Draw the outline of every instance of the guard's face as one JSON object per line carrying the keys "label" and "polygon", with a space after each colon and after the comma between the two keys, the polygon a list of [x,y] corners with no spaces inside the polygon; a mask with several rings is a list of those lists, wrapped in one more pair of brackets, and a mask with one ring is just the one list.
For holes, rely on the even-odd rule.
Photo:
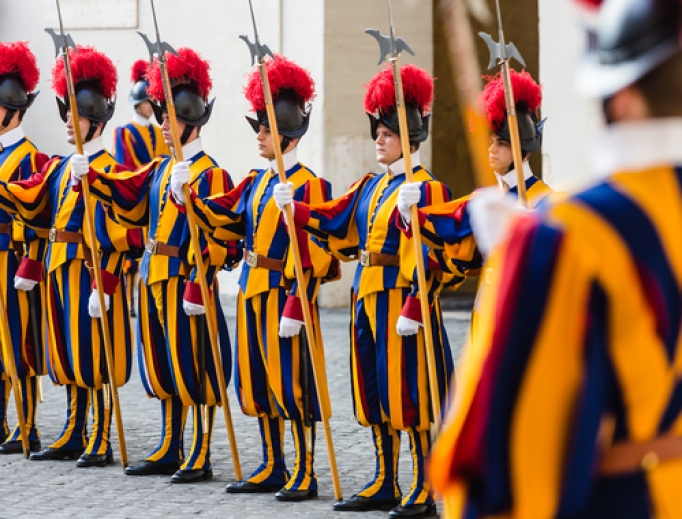
{"label": "guard's face", "polygon": [[505,174],[508,172],[513,160],[511,146],[509,143],[501,139],[497,135],[493,134],[490,138],[490,145],[488,150],[489,156],[489,164],[493,170],[499,174]]}
{"label": "guard's face", "polygon": [[401,158],[402,152],[400,136],[390,130],[382,124],[379,124],[377,128],[377,136],[375,141],[376,149],[376,158],[379,163],[389,166]]}
{"label": "guard's face", "polygon": [[151,105],[149,101],[144,101],[135,107],[138,114],[145,118],[149,119],[153,114],[153,111]]}
{"label": "guard's face", "polygon": [[[161,127],[162,131],[163,138],[167,146],[172,147],[173,145],[172,137],[168,115],[165,111],[162,116],[163,118],[163,122]],[[182,135],[185,129],[186,124],[176,119],[178,135]],[[189,138],[188,142],[193,139]]]}
{"label": "guard's face", "polygon": [[259,130],[256,136],[258,147],[258,152],[261,157],[272,161],[275,157],[275,153],[273,143],[272,135],[269,128],[263,125],[260,125]]}
{"label": "guard's face", "polygon": [[[71,110],[67,110],[67,120],[65,124],[67,135],[67,142],[72,145],[76,145],[74,125],[73,120],[71,116]],[[84,140],[90,128],[90,121],[83,117],[79,117],[78,119],[80,130],[81,138]],[[93,137],[93,138],[97,137],[98,131]]]}

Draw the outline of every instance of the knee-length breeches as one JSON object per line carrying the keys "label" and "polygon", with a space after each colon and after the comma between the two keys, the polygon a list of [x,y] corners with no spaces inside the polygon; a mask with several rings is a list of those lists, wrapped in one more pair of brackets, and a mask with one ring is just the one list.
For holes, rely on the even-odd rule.
{"label": "knee-length breeches", "polygon": [[[428,376],[423,327],[415,336],[401,337],[396,333],[396,323],[410,290],[399,287],[367,295],[358,301],[354,296],[351,332],[351,377],[355,415],[359,423],[366,426],[375,425],[388,421],[396,430],[406,430],[412,426],[421,431],[428,429],[433,418],[430,411]],[[453,370],[452,355],[443,322],[440,304],[437,298],[430,315],[433,334],[433,344],[438,382],[438,393],[442,402],[447,392],[447,386]]]}
{"label": "knee-length breeches", "polygon": [[[48,274],[46,291],[48,320],[48,371],[51,378],[57,384],[76,384],[82,387],[100,389],[104,380],[108,379],[100,319],[91,318],[88,311],[88,302],[91,291],[91,276],[83,260],[73,259]],[[115,383],[120,387],[125,384],[130,377],[132,358],[132,331],[128,313],[128,307],[121,282],[110,299],[110,308],[107,313],[114,360]]]}
{"label": "knee-length breeches", "polygon": [[[2,326],[7,326],[11,343],[13,355],[17,366],[19,378],[45,374],[45,351],[43,338],[44,330],[42,315],[44,287],[44,283],[37,284],[31,292],[30,297],[28,292],[14,289],[14,279],[19,263],[14,250],[0,251],[0,290],[7,315],[2,317],[3,322]],[[10,372],[10,367],[4,368],[8,358],[7,345],[2,339],[2,362],[0,362],[0,373]],[[33,330],[37,328],[37,335]]]}
{"label": "knee-length breeches", "polygon": [[[182,307],[185,284],[182,278],[174,277],[167,280],[154,283],[150,286],[139,285],[139,311],[138,358],[142,381],[148,395],[162,399],[178,394],[184,405],[190,406],[201,403],[201,383],[205,384],[205,404],[214,405],[221,403],[215,364],[207,330],[200,332],[199,326],[205,326],[205,317],[200,318],[187,316]],[[225,382],[229,384],[232,365],[230,339],[221,305],[216,301],[215,309],[218,326],[218,339]],[[203,382],[199,374],[199,355],[202,350],[205,361],[205,373]],[[200,336],[205,338],[203,348],[199,343]],[[217,284],[211,288],[216,294]]]}
{"label": "knee-length breeches", "polygon": [[[238,295],[237,310],[237,345],[235,378],[236,390],[242,410],[245,414],[253,416],[273,415],[278,414],[288,419],[303,419],[303,390],[302,347],[308,348],[302,342],[300,336],[289,339],[279,338],[279,323],[287,297],[285,288],[273,288],[245,300],[241,289]],[[320,421],[320,415],[314,378],[311,367],[310,359],[307,360],[309,409],[314,420]],[[314,306],[313,316],[318,357],[324,361],[324,350],[320,330],[318,308]],[[324,362],[320,368],[324,370]]]}

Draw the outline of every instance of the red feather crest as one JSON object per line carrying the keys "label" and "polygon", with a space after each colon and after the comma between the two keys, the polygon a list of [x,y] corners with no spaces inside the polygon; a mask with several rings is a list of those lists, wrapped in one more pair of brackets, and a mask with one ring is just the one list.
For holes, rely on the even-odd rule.
{"label": "red feather crest", "polygon": [[19,75],[28,93],[33,92],[36,87],[39,80],[39,71],[34,54],[30,50],[26,42],[12,42],[10,43],[0,43],[0,76],[11,74]]}
{"label": "red feather crest", "polygon": [[576,3],[585,8],[589,10],[599,10],[604,2],[604,0],[575,0]]}
{"label": "red feather crest", "polygon": [[[212,81],[210,75],[210,65],[208,61],[204,59],[195,51],[186,47],[177,49],[179,56],[168,53],[166,55],[166,64],[170,80],[173,87],[182,84],[191,84],[195,85],[200,96],[206,101],[212,87]],[[148,92],[151,97],[158,101],[165,101],[165,96],[160,68],[156,58],[153,64],[149,70],[148,76],[149,82]]]}
{"label": "red feather crest", "polygon": [[[412,64],[402,65],[400,72],[403,85],[403,89],[406,103],[415,105],[421,109],[422,115],[426,115],[430,112],[432,103],[434,99],[434,80],[428,72]],[[396,103],[393,69],[389,65],[372,78],[366,86],[366,92],[364,100],[365,111],[372,114],[389,112],[395,109]]]}
{"label": "red feather crest", "polygon": [[[275,100],[281,90],[292,90],[301,101],[304,106],[315,97],[315,84],[309,72],[294,62],[276,53],[276,59],[266,61],[266,68],[273,98]],[[258,112],[266,109],[259,69],[254,67],[248,78],[244,91],[245,98],[250,102],[252,111]]]}
{"label": "red feather crest", "polygon": [[[481,96],[481,102],[486,116],[492,129],[496,131],[503,123],[506,118],[506,104],[504,86],[500,72],[497,75],[483,78],[489,81],[485,86]],[[517,109],[524,108],[532,113],[536,113],[540,106],[542,101],[542,94],[540,85],[537,84],[529,73],[525,71],[519,73],[512,69],[511,72],[511,78],[515,101]]]}
{"label": "red feather crest", "polygon": [[145,60],[137,60],[133,65],[131,72],[131,82],[136,83],[141,80],[145,79],[149,68],[149,62]]}
{"label": "red feather crest", "polygon": [[[78,52],[69,47],[69,54],[74,83],[77,86],[79,82],[88,81],[98,84],[104,95],[110,99],[114,97],[118,78],[116,69],[112,61],[105,55],[92,47],[78,45]],[[59,57],[52,70],[52,86],[57,96],[64,98],[67,94],[66,76],[63,59]]]}

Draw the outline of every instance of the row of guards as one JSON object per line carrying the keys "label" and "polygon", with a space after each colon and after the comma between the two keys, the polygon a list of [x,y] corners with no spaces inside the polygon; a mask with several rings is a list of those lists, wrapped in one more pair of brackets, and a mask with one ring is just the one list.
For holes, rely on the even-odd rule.
{"label": "row of guards", "polygon": [[[681,258],[671,252],[682,221],[669,225],[658,217],[681,206],[677,169],[659,165],[681,163],[680,151],[641,152],[642,142],[679,143],[682,123],[655,119],[682,114],[656,101],[670,75],[682,85],[679,31],[682,9],[679,0],[583,0],[591,14],[592,47],[579,77],[584,88],[602,99],[608,127],[605,147],[635,158],[636,174],[613,176],[629,166],[621,156],[605,166],[607,179],[587,192],[557,195],[530,170],[527,159],[542,148],[541,88],[528,74],[511,69],[512,58],[525,66],[519,50],[505,40],[497,1],[498,41],[481,32],[499,72],[482,89],[467,8],[462,0],[441,1],[465,116],[471,124],[470,146],[480,190],[458,200],[422,165],[418,148],[428,137],[434,78],[414,65],[400,65],[400,55],[413,49],[395,34],[389,0],[390,35],[370,30],[387,65],[368,84],[364,102],[381,172],[364,175],[342,197],[332,198],[330,184],[299,161],[296,148],[308,130],[315,85],[308,71],[260,43],[252,7],[254,40],[245,37],[254,66],[243,91],[256,117],[246,117],[267,167],[252,170],[238,185],[203,149],[200,134],[212,114],[210,64],[191,48],[175,48],[161,39],[152,0],[157,42],[143,35],[151,60],[133,66],[133,122],[115,131],[115,157],[104,148],[101,133],[113,114],[118,72],[109,58],[92,47],[77,46],[64,31],[50,31],[58,51],[51,80],[73,155],[47,158],[25,136],[20,123],[34,99],[40,71],[26,43],[0,43],[0,258],[6,274],[0,278],[0,337],[2,341],[2,454],[22,453],[34,460],[76,459],[80,468],[112,465],[111,423],[115,419],[121,463],[127,475],[168,474],[174,483],[192,483],[213,478],[210,448],[216,409],[223,409],[236,481],[227,485],[227,493],[274,493],[279,501],[304,501],[319,495],[314,460],[318,422],[323,428],[338,511],[390,510],[389,517],[437,517],[435,491],[441,492],[447,517],[681,517],[682,509],[673,492],[682,472],[678,389],[679,280]],[[339,261],[358,261],[352,292],[351,375],[355,419],[371,430],[376,468],[372,480],[344,501],[332,439],[331,412],[317,302],[319,287],[340,277]],[[117,388],[129,381],[133,359],[132,294],[138,258],[140,276],[136,332],[142,385],[161,405],[162,437],[143,462],[129,467]],[[480,273],[481,283],[458,386],[438,294]],[[257,419],[262,445],[262,464],[243,478],[226,389],[232,374],[241,411]],[[66,388],[67,416],[60,436],[43,450],[36,422],[40,375]],[[234,357],[218,294],[217,271],[241,264]],[[397,469],[402,431],[409,437],[414,476],[407,493],[399,487]],[[289,422],[296,454],[290,471],[283,450],[284,422]],[[13,387],[19,424],[10,432],[4,413]],[[182,433],[190,406],[193,413],[193,441],[186,455]],[[486,15],[485,5],[471,0],[471,12]],[[90,406],[94,410],[90,434],[86,434]],[[430,470],[426,461],[437,438]],[[616,268],[602,267],[607,256]]]}

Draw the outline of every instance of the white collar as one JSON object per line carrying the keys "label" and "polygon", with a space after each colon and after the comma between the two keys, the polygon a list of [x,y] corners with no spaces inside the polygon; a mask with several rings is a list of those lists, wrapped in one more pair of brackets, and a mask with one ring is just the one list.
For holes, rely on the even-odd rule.
{"label": "white collar", "polygon": [[11,130],[4,134],[0,135],[0,145],[3,149],[11,146],[22,140],[25,136],[21,124],[18,127]]}
{"label": "white collar", "polygon": [[[389,168],[393,176],[396,176],[405,173],[405,167],[404,158],[401,158],[390,165],[386,165],[382,163],[379,164],[383,171],[388,172]],[[420,155],[420,151],[416,150],[415,152],[411,154],[411,162],[413,168],[420,164],[421,164]]]}
{"label": "white collar", "polygon": [[146,127],[150,125],[150,120],[140,115],[136,110],[133,115],[133,122],[140,126]]}
{"label": "white collar", "polygon": [[[289,152],[283,155],[283,160],[285,172],[289,171],[293,167],[298,163],[297,154],[297,146]],[[269,163],[270,168],[276,173],[279,173],[276,160],[271,160]]]}
{"label": "white collar", "polygon": [[83,144],[83,151],[85,155],[91,156],[99,152],[104,149],[103,139],[101,135],[98,137],[93,139]]}
{"label": "white collar", "polygon": [[[509,189],[517,187],[517,178],[515,168],[509,172],[503,175],[501,175],[496,172],[495,173],[498,183],[500,187]],[[523,164],[524,180],[527,180],[533,176],[533,173],[529,162],[525,161]]]}
{"label": "white collar", "polygon": [[203,150],[202,141],[201,143],[201,138],[197,137],[197,138],[183,146],[182,150],[183,160],[188,161],[196,155]]}
{"label": "white collar", "polygon": [[601,135],[597,137],[593,162],[593,170],[599,180],[619,171],[632,171],[646,169],[659,165],[682,164],[682,117],[669,117],[667,118],[653,118],[632,122],[623,122],[609,125]]}

